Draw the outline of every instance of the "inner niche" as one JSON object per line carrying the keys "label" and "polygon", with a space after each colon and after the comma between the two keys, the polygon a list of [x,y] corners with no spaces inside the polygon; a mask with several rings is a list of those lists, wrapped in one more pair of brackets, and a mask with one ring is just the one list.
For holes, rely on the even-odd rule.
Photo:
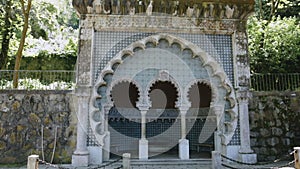
{"label": "inner niche", "polygon": [[117,84],[112,88],[111,95],[112,100],[114,103],[114,107],[111,108],[108,115],[109,119],[108,123],[109,123],[108,129],[111,133],[110,137],[111,137],[110,152],[112,157],[116,156],[114,155],[121,156],[125,152],[131,153],[133,158],[138,158],[138,141],[141,135],[141,124],[133,120],[135,118],[140,118],[140,113],[136,107],[137,102],[139,97],[139,93],[138,89],[136,85],[130,82],[122,82]]}
{"label": "inner niche", "polygon": [[178,92],[175,86],[170,82],[157,81],[150,89],[150,94],[149,94],[151,102],[152,102],[152,109],[176,109],[175,106],[176,100],[177,102]]}
{"label": "inner niche", "polygon": [[112,88],[111,95],[112,100],[114,103],[115,108],[136,108],[136,103],[138,100],[139,95],[138,88],[133,83],[127,82],[123,82],[116,85]]}
{"label": "inner niche", "polygon": [[193,85],[192,86],[189,91],[189,97],[191,104],[191,108],[206,108],[210,107],[211,100],[212,98],[212,94],[210,86],[207,85],[199,82]]}
{"label": "inner niche", "polygon": [[180,128],[179,123],[175,120],[178,118],[179,112],[176,108],[175,105],[178,97],[178,93],[177,89],[173,83],[166,81],[158,81],[153,84],[150,90],[149,94],[152,105],[146,116],[147,117],[146,132],[146,137],[149,142],[149,156],[153,157],[162,154],[172,154],[177,156],[178,151],[177,147],[178,141],[180,138]]}
{"label": "inner niche", "polygon": [[212,100],[212,94],[211,87],[208,85],[200,82],[196,82],[198,83],[193,84],[190,89],[188,95],[191,103],[191,107],[188,112],[187,117],[193,121],[193,123],[187,123],[188,134],[186,136],[190,143],[189,147],[191,154],[191,158],[210,158],[210,153],[214,148],[214,134],[213,134],[216,129],[216,120],[208,117],[210,109],[210,105]]}

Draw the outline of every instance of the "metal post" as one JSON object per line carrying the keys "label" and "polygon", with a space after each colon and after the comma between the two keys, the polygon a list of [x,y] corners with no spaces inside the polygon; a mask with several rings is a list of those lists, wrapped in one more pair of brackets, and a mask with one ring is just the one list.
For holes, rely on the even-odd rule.
{"label": "metal post", "polygon": [[295,150],[294,152],[295,164],[295,169],[300,169],[300,147],[294,147],[294,151]]}
{"label": "metal post", "polygon": [[212,169],[218,169],[222,168],[221,155],[218,151],[212,151]]}
{"label": "metal post", "polygon": [[130,169],[130,162],[131,154],[129,153],[124,153],[123,156],[123,169]]}
{"label": "metal post", "polygon": [[29,157],[28,155],[27,168],[28,169],[38,169],[39,155],[30,155]]}

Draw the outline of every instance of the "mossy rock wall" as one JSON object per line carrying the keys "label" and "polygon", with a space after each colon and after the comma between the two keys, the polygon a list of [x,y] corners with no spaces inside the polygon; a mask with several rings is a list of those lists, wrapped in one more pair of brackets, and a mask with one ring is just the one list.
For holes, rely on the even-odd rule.
{"label": "mossy rock wall", "polygon": [[[19,163],[26,163],[27,156],[33,154],[38,154],[42,158],[42,150],[44,148],[45,160],[50,162],[54,145],[56,144],[55,154],[53,163],[60,164],[67,163],[71,163],[71,158],[76,146],[76,126],[77,120],[75,106],[77,101],[70,91],[0,91],[0,164]],[[251,138],[251,146],[257,155],[259,161],[270,161],[284,157],[296,146],[300,146],[300,92],[270,92],[266,93],[262,92],[253,92],[253,96],[250,102],[249,107]],[[42,138],[42,129],[43,127],[44,138]],[[55,143],[55,134],[57,141]]]}
{"label": "mossy rock wall", "polygon": [[[0,164],[21,163],[26,163],[28,154],[38,154],[42,160],[42,149],[44,152],[44,157],[46,161],[50,161],[52,155],[53,149],[56,145],[53,163],[71,163],[71,157],[76,145],[76,114],[73,108],[74,107],[75,97],[68,91],[0,91]],[[42,129],[43,131],[43,138],[42,135]]]}
{"label": "mossy rock wall", "polygon": [[300,92],[254,92],[249,107],[251,138],[251,146],[252,148],[258,156],[258,161],[272,161],[276,159],[280,159],[289,160],[293,158],[287,156],[293,149],[293,147],[300,146]]}

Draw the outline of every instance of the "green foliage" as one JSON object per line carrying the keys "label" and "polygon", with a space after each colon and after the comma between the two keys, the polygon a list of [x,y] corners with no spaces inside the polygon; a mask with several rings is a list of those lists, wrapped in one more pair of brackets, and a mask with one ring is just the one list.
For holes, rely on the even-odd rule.
{"label": "green foliage", "polygon": [[[18,89],[23,90],[73,90],[75,87],[75,83],[71,82],[57,81],[59,82],[53,82],[49,84],[43,84],[39,79],[35,79],[28,78],[24,79],[19,79],[19,82]],[[14,82],[2,79],[0,81],[0,89],[12,89],[13,83]]]}
{"label": "green foliage", "polygon": [[[27,69],[26,65],[33,63],[27,63],[27,60],[33,61],[35,57],[45,57],[45,60],[53,58],[53,56],[64,58],[62,59],[58,59],[56,63],[50,63],[57,66],[57,63],[66,64],[72,64],[74,65],[65,67],[74,70],[74,66],[76,59],[78,24],[78,19],[71,5],[71,0],[33,0],[32,8],[30,12],[30,23],[23,55],[23,58],[33,58],[31,59],[23,59],[21,65],[22,68]],[[0,42],[1,44],[4,33],[4,15],[9,12],[5,6],[8,1],[12,3],[10,19],[12,23],[9,29],[9,34],[10,38],[8,50],[8,62],[5,67],[7,69],[12,69],[14,66],[14,61],[21,34],[23,23],[21,8],[19,0],[0,0]],[[39,62],[33,67],[48,67],[52,69],[47,62]],[[64,63],[60,62],[66,58],[64,57],[70,57],[65,60],[73,60],[75,61]],[[0,50],[2,51],[1,46],[0,44]],[[41,66],[40,64],[46,64]]]}
{"label": "green foliage", "polygon": [[293,18],[285,18],[281,19],[280,17],[269,23],[265,20],[260,21],[254,17],[249,20],[248,28],[249,36],[249,47],[251,62],[251,68],[253,72],[266,73],[283,73],[300,72],[300,47],[300,27],[297,19]]}
{"label": "green foliage", "polygon": [[255,7],[255,14],[259,19],[271,21],[273,18],[274,17],[279,17],[277,16],[286,17],[297,17],[299,20],[300,14],[300,1],[298,0],[256,0]]}
{"label": "green foliage", "polygon": [[21,68],[21,70],[75,70],[76,58],[76,52],[70,53],[54,54],[56,53],[49,53],[46,51],[43,51],[39,52],[38,56],[34,57],[24,57],[22,61]]}
{"label": "green foliage", "polygon": [[300,64],[300,30],[299,25],[300,17],[300,1],[296,0],[256,0],[255,13],[253,17],[249,20],[248,24],[249,46],[250,59],[252,72],[261,73],[300,73],[300,68],[298,65]]}

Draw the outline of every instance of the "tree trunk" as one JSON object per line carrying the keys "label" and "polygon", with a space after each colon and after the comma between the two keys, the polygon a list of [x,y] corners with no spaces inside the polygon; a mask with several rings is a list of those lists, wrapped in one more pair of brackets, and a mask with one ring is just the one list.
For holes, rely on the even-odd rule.
{"label": "tree trunk", "polygon": [[5,11],[4,22],[5,24],[3,28],[3,32],[2,36],[3,38],[1,44],[1,48],[2,50],[0,52],[0,69],[5,69],[7,63],[8,55],[10,40],[10,36],[12,32],[11,25],[12,27],[10,19],[11,17],[11,0],[8,0],[6,5],[5,7]]}
{"label": "tree trunk", "polygon": [[20,67],[21,60],[24,46],[27,32],[29,23],[29,14],[31,7],[31,1],[33,0],[28,0],[28,3],[26,9],[25,8],[25,4],[24,0],[20,0],[22,7],[22,9],[24,17],[24,23],[23,27],[22,34],[20,41],[19,47],[16,56],[15,66],[14,70],[13,83],[13,88],[18,88],[18,74]]}
{"label": "tree trunk", "polygon": [[263,0],[259,0],[259,13],[260,17],[259,15],[259,20],[262,20],[263,14],[262,1]]}

